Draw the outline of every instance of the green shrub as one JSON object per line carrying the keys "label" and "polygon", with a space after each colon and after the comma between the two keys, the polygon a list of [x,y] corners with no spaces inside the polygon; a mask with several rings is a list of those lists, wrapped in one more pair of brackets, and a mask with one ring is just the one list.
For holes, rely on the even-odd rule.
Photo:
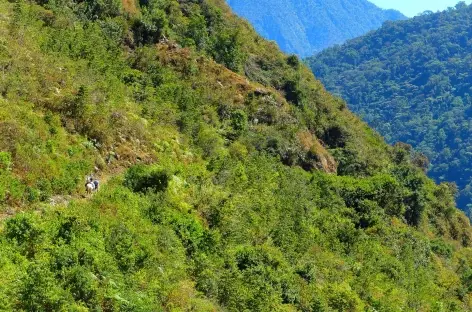
{"label": "green shrub", "polygon": [[208,31],[206,27],[206,22],[205,17],[199,14],[193,14],[190,18],[189,24],[188,24],[186,33],[187,37],[192,39],[193,43],[197,49],[201,50],[205,50],[209,44],[209,40]]}
{"label": "green shrub", "polygon": [[168,186],[171,177],[169,173],[165,170],[158,169],[151,167],[143,165],[136,165],[127,170],[125,176],[125,180],[123,184],[135,192],[140,192],[144,193],[149,192],[161,192],[165,190]]}
{"label": "green shrub", "polygon": [[187,252],[187,255],[190,256],[194,255],[198,251],[210,247],[207,243],[210,236],[205,230],[200,223],[190,216],[185,216],[175,215],[170,222],[175,232],[180,239]]}
{"label": "green shrub", "polygon": [[60,239],[64,241],[66,244],[70,244],[71,242],[80,231],[80,226],[79,222],[76,217],[71,216],[73,217],[68,217],[63,220],[60,225],[58,231],[56,238],[56,239]]}
{"label": "green shrub", "polygon": [[142,17],[135,19],[132,28],[133,33],[135,42],[141,45],[157,43],[160,38],[166,33],[168,25],[168,21],[165,12],[159,9],[150,9],[145,6],[142,10]]}
{"label": "green shrub", "polygon": [[34,218],[28,214],[19,214],[14,217],[6,221],[5,230],[5,234],[6,238],[13,242],[20,247],[25,255],[32,258],[35,254],[39,246],[38,246],[42,238],[42,234],[43,232],[36,223]]}
{"label": "green shrub", "polygon": [[70,270],[65,278],[66,279],[65,286],[69,291],[72,295],[74,299],[78,302],[84,303],[89,309],[96,309],[98,301],[97,298],[97,290],[96,283],[92,276],[92,273],[80,266],[77,266]]}
{"label": "green shrub", "polygon": [[351,312],[364,311],[364,306],[362,302],[355,292],[353,292],[349,286],[345,284],[339,285],[333,285],[329,287],[328,302],[329,306],[336,311],[347,311]]}
{"label": "green shrub", "polygon": [[81,8],[81,12],[87,19],[92,20],[103,19],[111,17],[115,17],[119,15],[121,10],[121,1],[113,0],[86,0]]}
{"label": "green shrub", "polygon": [[137,244],[135,235],[125,225],[121,224],[112,228],[107,238],[107,249],[114,257],[120,270],[126,272],[136,269],[142,268],[148,256],[147,252]]}
{"label": "green shrub", "polygon": [[45,201],[50,198],[53,194],[53,191],[51,183],[49,180],[42,178],[44,179],[39,179],[37,182],[37,187],[39,191],[39,198],[41,201]]}
{"label": "green shrub", "polygon": [[245,56],[241,49],[242,43],[242,38],[237,29],[233,28],[227,27],[222,26],[219,32],[212,38],[213,43],[211,47],[211,53],[215,60],[216,61],[224,65],[231,70],[238,72],[242,70],[241,69]]}
{"label": "green shrub", "polygon": [[413,147],[410,145],[402,142],[398,142],[394,145],[393,150],[393,159],[395,163],[399,165],[404,164],[411,160],[411,158],[413,151]]}
{"label": "green shrub", "polygon": [[203,155],[206,158],[214,157],[220,155],[223,151],[224,142],[221,136],[213,129],[209,127],[205,126],[201,126],[196,139],[198,146],[202,149]]}
{"label": "green shrub", "polygon": [[5,170],[7,171],[11,169],[12,163],[12,158],[10,153],[6,152],[0,152],[0,170]]}
{"label": "green shrub", "polygon": [[284,89],[286,99],[294,104],[298,106],[302,105],[303,98],[303,94],[299,86],[299,82],[295,80],[287,80],[284,85],[283,89]]}
{"label": "green shrub", "polygon": [[299,58],[295,55],[289,55],[287,58],[287,64],[294,68],[298,70],[300,66],[300,62]]}
{"label": "green shrub", "polygon": [[244,111],[240,110],[235,110],[231,115],[231,125],[235,132],[239,133],[240,134],[247,130],[248,126],[248,119],[247,115]]}
{"label": "green shrub", "polygon": [[52,274],[45,265],[33,263],[27,268],[26,276],[22,279],[19,290],[19,297],[17,303],[17,308],[26,311],[58,311],[62,310],[67,297],[64,291],[59,287]]}
{"label": "green shrub", "polygon": [[431,241],[431,250],[435,253],[441,256],[448,258],[452,257],[454,251],[451,245],[447,244],[447,243],[440,239],[436,239],[436,240]]}
{"label": "green shrub", "polygon": [[39,190],[31,187],[26,187],[25,192],[26,200],[31,203],[37,202],[41,198],[41,194]]}

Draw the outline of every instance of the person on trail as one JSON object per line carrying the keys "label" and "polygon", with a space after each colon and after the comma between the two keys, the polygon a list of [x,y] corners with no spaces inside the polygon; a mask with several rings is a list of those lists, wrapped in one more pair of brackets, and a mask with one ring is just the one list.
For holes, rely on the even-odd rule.
{"label": "person on trail", "polygon": [[91,195],[93,192],[97,192],[99,189],[99,184],[100,184],[99,180],[93,177],[93,175],[90,175],[86,177],[85,189],[87,194]]}
{"label": "person on trail", "polygon": [[99,181],[98,179],[94,179],[93,182],[96,193],[97,192],[99,188]]}
{"label": "person on trail", "polygon": [[95,185],[91,176],[88,176],[86,180],[85,189],[87,194],[91,195],[92,193],[95,189]]}

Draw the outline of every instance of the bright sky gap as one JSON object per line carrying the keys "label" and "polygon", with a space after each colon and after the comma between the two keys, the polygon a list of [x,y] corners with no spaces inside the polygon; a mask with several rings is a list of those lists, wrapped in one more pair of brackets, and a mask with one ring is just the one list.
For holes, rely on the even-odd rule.
{"label": "bright sky gap", "polygon": [[[430,10],[434,12],[439,11],[445,10],[449,7],[453,7],[460,1],[456,0],[369,0],[373,3],[383,8],[388,9],[395,9],[400,11],[408,17],[412,17],[417,15],[425,11]],[[472,2],[471,0],[467,0],[466,3],[469,4]]]}

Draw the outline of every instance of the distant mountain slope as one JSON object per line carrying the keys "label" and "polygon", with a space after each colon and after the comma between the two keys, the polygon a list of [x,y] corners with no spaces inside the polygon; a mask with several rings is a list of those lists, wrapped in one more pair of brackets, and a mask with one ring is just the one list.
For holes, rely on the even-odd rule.
{"label": "distant mountain slope", "polygon": [[328,89],[340,95],[350,103],[350,107],[387,138],[389,142],[403,141],[413,145],[428,156],[432,163],[430,174],[439,181],[455,181],[461,190],[458,203],[462,208],[471,203],[472,177],[472,33],[472,7],[460,2],[455,8],[441,13],[423,15],[407,21],[386,24],[379,30],[357,39],[353,40],[342,46],[326,50],[308,60],[315,74],[324,82]]}
{"label": "distant mountain slope", "polygon": [[249,20],[260,34],[269,39],[277,42],[283,51],[296,54],[302,57],[309,56],[316,52],[333,45],[342,43],[347,40],[364,34],[381,26],[384,21],[406,19],[404,15],[394,10],[384,10],[365,0],[311,0],[307,1],[297,0],[263,0],[259,1],[239,0],[227,0],[229,4],[237,14]]}

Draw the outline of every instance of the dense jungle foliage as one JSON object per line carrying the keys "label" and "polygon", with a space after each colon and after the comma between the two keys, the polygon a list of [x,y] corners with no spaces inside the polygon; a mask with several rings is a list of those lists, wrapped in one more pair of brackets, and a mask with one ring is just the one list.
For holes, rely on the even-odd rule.
{"label": "dense jungle foliage", "polygon": [[[194,1],[158,0],[140,1],[89,0],[83,1],[0,1],[0,311],[466,311],[472,309],[472,232],[467,217],[454,207],[454,186],[444,183],[439,186],[425,176],[417,154],[405,145],[387,146],[382,138],[349,112],[344,102],[328,94],[297,57],[282,54],[274,44],[261,39],[247,23],[234,16],[224,2],[214,0]],[[102,183],[101,190],[92,196],[84,195],[85,176],[94,170]]]}
{"label": "dense jungle foliage", "polygon": [[455,7],[440,13],[426,13],[411,20],[385,24],[382,28],[363,37],[351,41],[344,45],[329,49],[308,60],[316,76],[321,79],[329,90],[343,97],[349,103],[349,107],[383,135],[389,143],[401,141],[412,145],[427,156],[432,163],[429,172],[438,182],[447,181],[456,182],[460,191],[458,202],[459,207],[468,211],[472,206],[472,74],[470,68],[472,61],[472,7],[462,2]]}
{"label": "dense jungle foliage", "polygon": [[395,10],[383,10],[367,0],[264,0],[255,1],[241,0],[227,0],[229,4],[235,13],[247,19],[262,36],[268,39],[276,41],[282,50],[287,53],[294,53],[301,57],[307,57],[336,44],[341,44],[348,40],[362,35],[381,26],[386,20],[401,20],[407,17]]}

